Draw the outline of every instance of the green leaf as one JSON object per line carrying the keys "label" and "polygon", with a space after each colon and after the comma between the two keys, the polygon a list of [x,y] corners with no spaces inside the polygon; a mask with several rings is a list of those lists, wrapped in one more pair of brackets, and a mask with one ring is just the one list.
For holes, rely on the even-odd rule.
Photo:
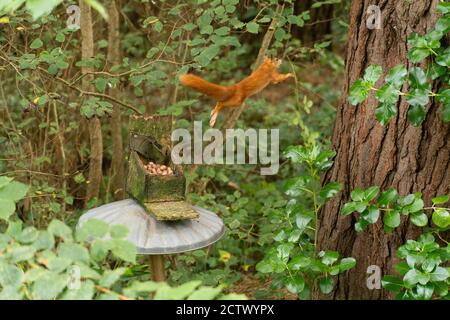
{"label": "green leaf", "polygon": [[11,262],[15,263],[23,261],[31,260],[35,254],[36,250],[34,247],[26,245],[27,246],[23,245],[22,246],[16,245],[18,246],[13,246],[11,249],[10,256]]}
{"label": "green leaf", "polygon": [[400,89],[406,79],[408,72],[404,64],[399,64],[390,70],[385,79],[385,81],[393,84],[395,88]]}
{"label": "green leaf", "polygon": [[372,84],[376,84],[374,83],[381,77],[382,73],[382,67],[378,65],[372,65],[367,68],[363,77],[363,81],[364,80]]}
{"label": "green leaf", "polygon": [[345,204],[341,211],[341,215],[343,215],[345,216],[350,214],[356,211],[356,210],[358,203],[354,202],[350,202]]}
{"label": "green leaf", "polygon": [[430,50],[427,48],[412,48],[412,49],[408,51],[408,59],[413,63],[418,63],[425,59],[426,58],[431,54],[431,50]]}
{"label": "green leaf", "polygon": [[335,251],[322,251],[318,254],[321,258],[322,263],[328,266],[331,265],[338,260],[339,256],[339,253]]}
{"label": "green leaf", "polygon": [[7,221],[11,215],[15,212],[16,207],[14,202],[13,200],[5,199],[0,199],[0,219]]}
{"label": "green leaf", "polygon": [[78,229],[76,234],[79,241],[84,241],[88,239],[89,237],[98,238],[102,238],[108,233],[109,229],[109,225],[103,221],[96,219],[90,219],[86,221],[85,221],[79,229]]}
{"label": "green leaf", "polygon": [[361,213],[361,217],[368,222],[372,224],[376,223],[379,217],[380,211],[376,206],[370,205],[366,210]]}
{"label": "green leaf", "polygon": [[89,280],[86,280],[82,281],[79,288],[67,290],[63,295],[61,299],[64,300],[92,300],[95,293],[95,289],[93,281]]}
{"label": "green leaf", "polygon": [[448,48],[445,50],[436,57],[436,60],[435,60],[437,64],[446,67],[450,67],[450,48]]}
{"label": "green leaf", "polygon": [[411,213],[411,222],[415,225],[421,227],[423,227],[427,225],[428,223],[428,219],[427,215],[422,212],[413,212],[415,213]]}
{"label": "green leaf", "polygon": [[26,185],[19,182],[13,181],[8,184],[0,188],[0,199],[8,199],[16,202],[24,198],[26,195],[28,191],[29,187]]}
{"label": "green leaf", "polygon": [[16,266],[11,264],[3,263],[0,262],[0,285],[3,287],[12,287],[17,288],[21,285],[24,280],[24,274],[22,270]]}
{"label": "green leaf", "polygon": [[448,202],[449,200],[449,196],[447,195],[441,195],[443,196],[439,196],[432,199],[432,203],[435,205],[444,204]]}
{"label": "green leaf", "polygon": [[2,188],[8,184],[14,179],[9,177],[4,176],[0,176],[0,188]]}
{"label": "green leaf", "polygon": [[351,257],[347,257],[342,259],[341,260],[338,266],[339,266],[339,272],[341,273],[350,269],[351,269],[356,266],[356,261],[355,259]]}
{"label": "green leaf", "polygon": [[403,280],[399,279],[398,277],[392,276],[384,276],[382,279],[382,287],[390,291],[395,292],[400,292],[403,288]]}
{"label": "green leaf", "polygon": [[43,43],[41,39],[38,38],[36,39],[30,44],[30,48],[33,49],[37,49],[42,47],[43,45]]}
{"label": "green leaf", "polygon": [[33,226],[23,229],[19,236],[16,237],[16,240],[22,243],[31,243],[35,241],[38,237],[38,232]]}
{"label": "green leaf", "polygon": [[387,206],[397,198],[397,193],[396,189],[392,188],[390,188],[383,192],[382,192],[378,200],[378,205],[380,206],[385,207]]}
{"label": "green leaf", "polygon": [[121,275],[126,271],[126,268],[116,268],[118,269],[110,270],[106,270],[103,274],[99,281],[99,285],[103,287],[109,288],[120,279]]}
{"label": "green leaf", "polygon": [[426,106],[429,102],[429,98],[428,91],[425,89],[415,89],[411,91],[410,91],[408,95],[407,101],[410,105],[415,106]]}
{"label": "green leaf", "polygon": [[253,21],[251,22],[250,22],[246,24],[246,28],[247,32],[254,33],[252,34],[257,34],[259,29],[259,24]]}
{"label": "green leaf", "polygon": [[64,274],[62,275],[51,272],[47,272],[36,280],[33,284],[32,289],[32,295],[33,299],[40,300],[46,300],[55,299],[63,291],[67,284],[69,279],[67,275]]}
{"label": "green leaf", "polygon": [[385,225],[386,225],[391,228],[395,228],[399,226],[400,224],[400,213],[396,210],[391,210],[384,215],[384,219],[383,220]]}
{"label": "green leaf", "polygon": [[89,253],[87,249],[86,248],[79,244],[69,243],[61,243],[58,248],[58,255],[63,258],[76,262],[76,261],[88,263],[89,261]]}
{"label": "green leaf", "polygon": [[296,294],[297,294],[302,291],[305,287],[305,282],[303,276],[299,275],[294,275],[296,276],[290,277],[288,279],[286,285],[286,289],[290,292]]}
{"label": "green leaf", "polygon": [[394,85],[390,83],[387,83],[384,85],[376,91],[375,95],[378,100],[379,101],[383,104],[390,105],[395,105],[398,101],[399,96],[400,92]]}
{"label": "green leaf", "polygon": [[128,262],[135,263],[137,251],[135,245],[128,241],[120,239],[113,239],[113,245],[111,250],[114,256]]}
{"label": "green leaf", "polygon": [[[220,287],[216,288],[208,287],[202,287],[198,288],[202,281],[191,281],[184,284],[174,288],[164,287],[163,291],[157,290],[155,298],[156,300],[160,299],[164,299],[177,300],[184,299],[190,296],[190,299],[202,299],[199,297],[203,296],[206,299],[211,298],[209,299],[214,299],[221,291]],[[194,294],[198,291],[204,291],[200,294]]]}
{"label": "green leaf", "polygon": [[435,209],[432,215],[432,220],[434,224],[440,228],[447,228],[450,224],[450,214],[447,210],[440,208],[439,209]]}
{"label": "green leaf", "polygon": [[349,103],[355,106],[361,103],[367,99],[372,86],[370,83],[362,80],[358,80],[354,82],[350,88],[349,93],[348,99]]}
{"label": "green leaf", "polygon": [[99,77],[94,80],[94,82],[96,89],[100,92],[104,92],[106,88],[107,82],[108,81],[104,78]]}
{"label": "green leaf", "polygon": [[380,122],[380,124],[384,126],[385,125],[397,114],[397,108],[395,105],[379,104],[375,112],[376,119]]}
{"label": "green leaf", "polygon": [[319,194],[323,199],[328,199],[334,197],[338,192],[342,190],[342,186],[340,183],[336,182],[330,182],[324,186],[321,190]]}
{"label": "green leaf", "polygon": [[319,287],[320,291],[324,294],[328,294],[332,292],[334,287],[334,283],[332,278],[330,277],[324,277],[319,280]]}
{"label": "green leaf", "polygon": [[110,234],[112,238],[117,239],[122,239],[126,237],[128,235],[129,231],[127,227],[123,225],[119,224],[115,224],[110,227]]}
{"label": "green leaf", "polygon": [[380,190],[381,189],[377,186],[373,186],[364,191],[364,200],[367,201],[371,201],[376,198]]}
{"label": "green leaf", "polygon": [[277,28],[274,34],[274,38],[278,41],[282,42],[286,34],[286,31],[282,28]]}
{"label": "green leaf", "polygon": [[49,0],[41,1],[35,0],[31,1],[29,0],[27,1],[26,2],[26,6],[27,10],[31,13],[33,20],[36,20],[42,16],[50,14],[53,9],[59,4],[63,1],[61,0]]}
{"label": "green leaf", "polygon": [[50,223],[48,227],[48,232],[50,232],[50,234],[54,236],[59,237],[67,241],[68,240],[72,240],[72,230],[60,220],[55,219],[50,222]]}
{"label": "green leaf", "polygon": [[[215,298],[219,295],[222,290],[221,287],[214,288],[212,287],[208,287],[204,286],[197,289],[186,299],[189,300],[211,300]],[[158,291],[154,299],[158,299],[159,297],[158,298],[159,291]],[[168,299],[167,297],[164,299]],[[170,295],[173,296],[173,294]]]}
{"label": "green leaf", "polygon": [[434,272],[433,272],[429,275],[431,276],[430,280],[436,282],[442,281],[446,281],[448,279],[449,275],[449,273],[446,268],[441,267],[437,267]]}
{"label": "green leaf", "polygon": [[352,200],[356,202],[361,201],[363,201],[365,196],[364,192],[365,191],[359,188],[357,188],[353,190],[350,195]]}
{"label": "green leaf", "polygon": [[300,256],[294,256],[289,262],[288,266],[290,270],[295,270],[295,271],[308,266],[311,264],[311,258],[299,255]]}
{"label": "green leaf", "polygon": [[427,82],[427,78],[425,73],[424,70],[418,67],[414,67],[410,69],[409,76],[409,81],[412,88],[417,89],[429,89],[429,83]]}
{"label": "green leaf", "polygon": [[263,260],[256,264],[256,269],[258,272],[265,273],[272,273],[274,270],[272,265],[269,261]]}
{"label": "green leaf", "polygon": [[426,116],[425,109],[422,105],[411,105],[409,108],[408,113],[408,117],[409,121],[414,125],[412,126],[420,126],[421,124],[425,119],[425,114]]}

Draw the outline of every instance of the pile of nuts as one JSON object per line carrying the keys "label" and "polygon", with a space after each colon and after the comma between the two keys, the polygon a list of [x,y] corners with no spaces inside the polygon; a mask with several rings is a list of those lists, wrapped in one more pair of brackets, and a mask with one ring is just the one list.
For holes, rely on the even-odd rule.
{"label": "pile of nuts", "polygon": [[173,169],[165,165],[155,164],[154,162],[150,161],[148,164],[144,165],[145,168],[150,175],[161,175],[165,176],[170,175],[168,176],[174,175]]}

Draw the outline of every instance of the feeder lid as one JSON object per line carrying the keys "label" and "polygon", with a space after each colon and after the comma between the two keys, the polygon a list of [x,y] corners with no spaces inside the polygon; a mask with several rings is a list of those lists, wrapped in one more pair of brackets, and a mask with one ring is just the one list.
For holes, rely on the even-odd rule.
{"label": "feeder lid", "polygon": [[137,246],[137,253],[150,255],[161,254],[169,254],[180,253],[205,247],[218,241],[223,235],[225,231],[223,221],[214,213],[202,208],[195,206],[191,206],[199,215],[198,219],[174,221],[159,221],[146,213],[145,209],[132,199],[128,199],[110,203],[90,210],[81,216],[78,223],[79,226],[89,219],[99,219],[111,225],[120,224],[126,226],[129,230],[128,240]]}

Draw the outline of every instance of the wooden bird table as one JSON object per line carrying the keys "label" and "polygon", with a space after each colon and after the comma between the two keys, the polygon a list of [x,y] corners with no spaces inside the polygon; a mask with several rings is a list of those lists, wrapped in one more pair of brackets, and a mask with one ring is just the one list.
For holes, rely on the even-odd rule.
{"label": "wooden bird table", "polygon": [[[126,191],[132,199],[123,200],[111,203],[89,210],[79,219],[79,225],[89,219],[98,219],[106,222],[111,225],[116,224],[125,225],[129,230],[128,240],[135,245],[139,254],[150,255],[153,278],[156,281],[165,281],[165,276],[163,255],[178,253],[194,250],[208,246],[220,239],[224,233],[224,225],[222,220],[213,212],[191,205],[186,201],[185,192],[186,181],[181,167],[173,164],[170,155],[172,147],[171,141],[172,123],[172,116],[135,116],[130,118],[130,131]],[[149,172],[146,165],[151,162],[171,169],[171,175],[160,175]]]}

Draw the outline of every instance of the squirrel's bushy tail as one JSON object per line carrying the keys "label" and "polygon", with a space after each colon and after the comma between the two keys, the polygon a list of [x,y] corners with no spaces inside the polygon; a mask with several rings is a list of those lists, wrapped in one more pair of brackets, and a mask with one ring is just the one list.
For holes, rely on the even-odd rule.
{"label": "squirrel's bushy tail", "polygon": [[235,89],[232,87],[227,87],[219,85],[212,83],[192,74],[185,74],[178,77],[182,85],[193,89],[211,97],[217,101],[224,101],[230,98],[234,93]]}

